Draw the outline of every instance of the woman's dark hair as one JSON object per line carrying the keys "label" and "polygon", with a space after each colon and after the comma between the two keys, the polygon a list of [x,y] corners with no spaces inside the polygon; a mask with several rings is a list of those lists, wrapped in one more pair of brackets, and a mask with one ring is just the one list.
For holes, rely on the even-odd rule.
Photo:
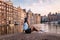
{"label": "woman's dark hair", "polygon": [[25,18],[24,21],[24,23],[27,22],[27,18]]}

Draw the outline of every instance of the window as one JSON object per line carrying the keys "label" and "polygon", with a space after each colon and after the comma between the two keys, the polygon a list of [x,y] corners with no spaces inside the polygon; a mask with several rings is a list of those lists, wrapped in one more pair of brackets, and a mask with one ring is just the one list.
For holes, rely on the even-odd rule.
{"label": "window", "polygon": [[0,11],[1,13],[1,9]]}
{"label": "window", "polygon": [[8,8],[7,9],[8,11]]}
{"label": "window", "polygon": [[6,20],[5,18],[4,20]]}
{"label": "window", "polygon": [[5,6],[4,9],[5,10],[6,10]]}
{"label": "window", "polygon": [[2,23],[5,23],[3,20]]}
{"label": "window", "polygon": [[9,24],[11,24],[11,21],[9,21]]}
{"label": "window", "polygon": [[11,10],[10,8],[9,11]]}
{"label": "window", "polygon": [[0,7],[1,9],[1,5]]}
{"label": "window", "polygon": [[9,19],[8,15],[7,18],[8,19]]}
{"label": "window", "polygon": [[1,14],[0,12],[0,16],[1,18]]}
{"label": "window", "polygon": [[4,3],[1,4],[4,5]]}
{"label": "window", "polygon": [[6,6],[6,4],[3,5]]}
{"label": "window", "polygon": [[9,21],[7,21],[7,24],[9,24]]}
{"label": "window", "polygon": [[9,14],[9,12],[6,13]]}
{"label": "window", "polygon": [[9,7],[7,4],[7,9]]}
{"label": "window", "polygon": [[5,13],[6,13],[5,9],[4,12]]}
{"label": "window", "polygon": [[0,7],[3,9],[4,9],[4,6]]}
{"label": "window", "polygon": [[11,20],[11,17],[9,17],[9,20]]}
{"label": "window", "polygon": [[11,12],[14,10],[10,9]]}
{"label": "window", "polygon": [[1,6],[1,1],[0,4]]}
{"label": "window", "polygon": [[2,15],[4,15],[3,12]]}

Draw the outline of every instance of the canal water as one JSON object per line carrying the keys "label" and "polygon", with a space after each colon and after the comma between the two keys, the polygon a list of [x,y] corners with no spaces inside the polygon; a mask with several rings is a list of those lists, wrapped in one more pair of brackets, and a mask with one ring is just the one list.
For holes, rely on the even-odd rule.
{"label": "canal water", "polygon": [[60,34],[60,24],[40,24],[40,30],[43,30],[45,32],[55,33]]}
{"label": "canal water", "polygon": [[55,33],[60,34],[60,24],[35,24],[34,26],[38,29],[43,31],[46,32]]}

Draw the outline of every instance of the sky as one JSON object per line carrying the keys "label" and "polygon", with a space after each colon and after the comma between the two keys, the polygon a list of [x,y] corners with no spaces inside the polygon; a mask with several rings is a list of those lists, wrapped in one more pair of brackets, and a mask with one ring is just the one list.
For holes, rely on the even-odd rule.
{"label": "sky", "polygon": [[55,13],[56,12],[60,12],[60,0],[10,0],[13,2],[14,6],[18,7],[19,6],[24,9],[29,10],[30,9],[33,13],[37,13],[43,15],[41,16],[46,15],[50,12]]}

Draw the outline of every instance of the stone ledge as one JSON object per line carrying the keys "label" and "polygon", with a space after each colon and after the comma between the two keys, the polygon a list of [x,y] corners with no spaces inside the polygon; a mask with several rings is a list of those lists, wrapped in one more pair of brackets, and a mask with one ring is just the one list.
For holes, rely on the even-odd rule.
{"label": "stone ledge", "polygon": [[0,40],[60,40],[60,34],[48,33],[40,33],[36,32],[36,33],[27,34],[23,33],[12,34],[10,35],[0,36]]}

